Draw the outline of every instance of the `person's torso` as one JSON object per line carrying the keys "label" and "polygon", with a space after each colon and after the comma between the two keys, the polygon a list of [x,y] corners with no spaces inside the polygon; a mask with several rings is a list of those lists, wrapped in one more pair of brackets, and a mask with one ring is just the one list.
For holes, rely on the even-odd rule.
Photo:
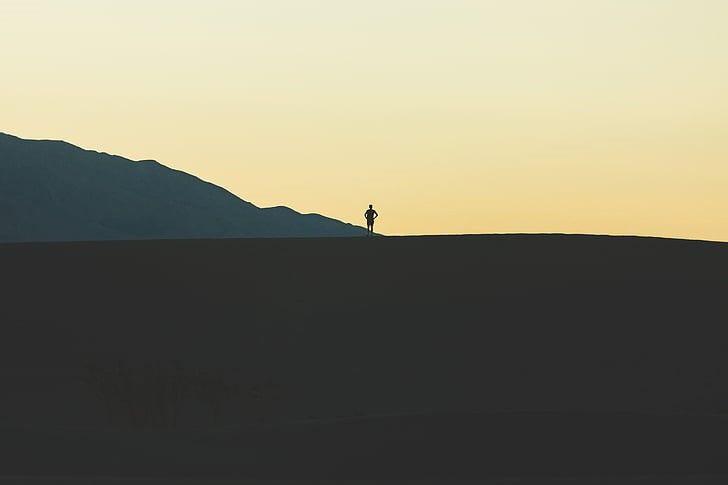
{"label": "person's torso", "polygon": [[368,209],[365,214],[366,219],[370,221],[374,219],[374,217],[375,211],[372,209]]}

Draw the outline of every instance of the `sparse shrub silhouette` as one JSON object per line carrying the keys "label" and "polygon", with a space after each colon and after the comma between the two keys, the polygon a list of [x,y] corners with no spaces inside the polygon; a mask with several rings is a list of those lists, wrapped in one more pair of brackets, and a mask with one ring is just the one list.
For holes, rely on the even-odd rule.
{"label": "sparse shrub silhouette", "polygon": [[218,423],[222,414],[223,402],[240,394],[240,386],[227,382],[223,370],[186,369],[178,362],[165,366],[158,361],[134,367],[126,364],[122,359],[109,366],[104,366],[94,363],[89,363],[84,366],[85,370],[84,382],[102,403],[107,417],[108,424],[112,426],[130,426],[134,428],[177,428],[181,408],[184,402],[194,400],[200,402],[208,409],[213,423]]}
{"label": "sparse shrub silhouette", "polygon": [[207,371],[200,371],[199,369],[195,371],[194,378],[190,380],[188,389],[193,393],[195,398],[200,402],[206,404],[210,412],[214,424],[218,424],[221,416],[224,402],[237,396],[240,392],[239,386],[227,384],[225,381],[223,372],[221,370]]}
{"label": "sparse shrub silhouette", "polygon": [[273,411],[274,403],[282,399],[282,395],[280,387],[276,385],[270,376],[253,385],[248,390],[248,396],[252,401],[252,407],[257,415],[257,421],[261,422],[266,420],[267,414]]}

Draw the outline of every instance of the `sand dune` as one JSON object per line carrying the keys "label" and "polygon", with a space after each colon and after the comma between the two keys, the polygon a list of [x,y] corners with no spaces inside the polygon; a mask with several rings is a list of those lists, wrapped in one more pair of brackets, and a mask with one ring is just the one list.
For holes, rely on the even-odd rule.
{"label": "sand dune", "polygon": [[728,396],[725,318],[728,283],[728,244],[628,237],[512,235],[455,237],[172,241],[0,245],[5,336],[0,342],[3,476],[61,477],[65,476],[320,479],[502,479],[520,477],[519,481],[613,476],[623,481],[681,479],[705,484],[728,472],[724,442]]}

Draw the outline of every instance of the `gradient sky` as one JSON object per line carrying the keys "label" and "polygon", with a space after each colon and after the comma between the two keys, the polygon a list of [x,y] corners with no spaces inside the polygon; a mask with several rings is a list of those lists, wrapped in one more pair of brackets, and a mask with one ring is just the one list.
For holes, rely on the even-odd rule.
{"label": "gradient sky", "polygon": [[0,131],[28,138],[52,138],[137,159],[154,159],[223,186],[259,206],[285,205],[362,224],[365,205],[373,202],[381,214],[377,229],[385,233],[568,232],[659,235],[728,241],[728,0],[347,0],[0,0]]}

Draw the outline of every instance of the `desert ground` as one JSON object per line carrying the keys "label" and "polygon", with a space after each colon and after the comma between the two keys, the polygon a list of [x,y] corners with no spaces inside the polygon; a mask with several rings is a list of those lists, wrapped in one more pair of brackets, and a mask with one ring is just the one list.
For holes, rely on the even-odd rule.
{"label": "desert ground", "polygon": [[253,239],[0,244],[3,336],[0,343],[0,483],[254,483],[261,480],[407,481],[473,480],[479,483],[724,483],[728,477],[728,297],[728,244],[652,238],[562,235],[496,235],[311,239]]}

